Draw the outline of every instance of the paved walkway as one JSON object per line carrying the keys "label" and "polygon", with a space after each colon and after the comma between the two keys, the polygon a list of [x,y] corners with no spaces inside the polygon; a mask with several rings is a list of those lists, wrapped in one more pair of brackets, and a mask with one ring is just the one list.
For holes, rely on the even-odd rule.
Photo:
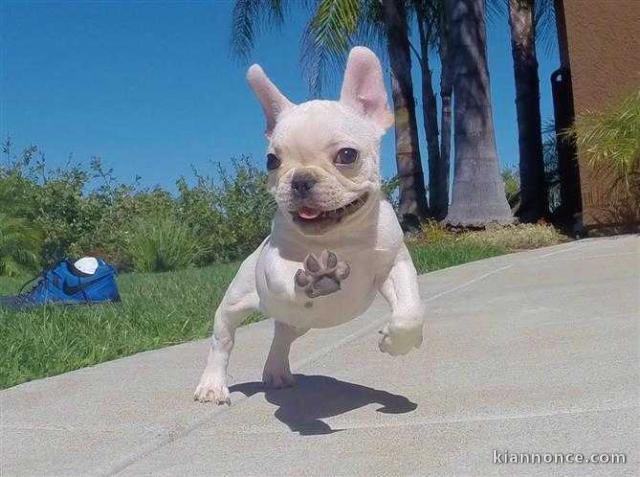
{"label": "paved walkway", "polygon": [[[420,350],[402,358],[392,358],[377,351],[377,332],[389,313],[383,302],[377,300],[368,314],[342,327],[309,333],[293,345],[292,370],[300,375],[297,389],[265,392],[258,381],[271,338],[271,322],[263,322],[240,329],[231,363],[233,406],[221,407],[193,402],[192,394],[207,355],[205,340],[150,352],[11,388],[0,393],[2,413],[0,475],[298,475],[636,475],[640,464],[639,401],[640,236],[626,237],[588,240],[476,262],[421,276],[420,283],[428,312],[425,342]],[[536,464],[494,464],[494,449],[504,461],[504,452],[536,452],[625,453],[628,464]]]}

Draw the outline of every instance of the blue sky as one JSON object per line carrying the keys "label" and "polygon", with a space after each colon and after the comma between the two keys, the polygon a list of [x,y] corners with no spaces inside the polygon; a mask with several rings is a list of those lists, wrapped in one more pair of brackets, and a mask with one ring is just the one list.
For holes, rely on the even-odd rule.
{"label": "blue sky", "polygon": [[[91,156],[100,156],[120,180],[131,181],[140,174],[142,186],[161,185],[173,189],[177,177],[190,174],[192,164],[202,172],[213,172],[211,161],[227,163],[231,157],[247,153],[262,168],[265,145],[263,117],[260,109],[244,78],[247,65],[231,58],[229,46],[232,0],[186,2],[128,1],[90,2],[51,2],[3,0],[0,4],[0,30],[2,49],[0,80],[0,137],[11,137],[16,149],[35,143],[44,151],[50,168],[66,164],[71,154],[75,162],[88,163]],[[517,165],[518,154],[513,72],[507,19],[503,16],[488,23],[488,49],[498,152],[503,165]],[[260,63],[278,86],[294,103],[310,98],[299,69],[299,42],[305,19],[304,11],[293,11],[283,30],[260,35],[250,61]],[[539,51],[543,120],[553,117],[549,76],[558,66],[556,47],[549,52]],[[389,132],[383,142],[383,174],[388,177],[394,174],[393,133]],[[338,90],[338,82],[323,95],[334,99]],[[426,171],[426,147],[422,144],[422,153]],[[436,66],[434,75],[436,89],[439,71]]]}

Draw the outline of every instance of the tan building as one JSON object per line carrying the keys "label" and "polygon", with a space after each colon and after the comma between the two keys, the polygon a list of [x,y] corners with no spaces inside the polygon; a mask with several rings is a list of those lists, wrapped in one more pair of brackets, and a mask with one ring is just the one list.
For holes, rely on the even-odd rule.
{"label": "tan building", "polygon": [[[556,123],[570,120],[571,112],[577,116],[587,111],[596,111],[614,104],[623,97],[640,89],[640,0],[556,0],[556,7],[560,53],[564,76],[559,74],[558,82],[566,81],[564,88],[560,87],[554,97],[556,105]],[[582,222],[587,229],[610,228],[638,221],[638,211],[630,210],[628,204],[620,203],[612,185],[612,178],[594,173],[578,150],[578,170],[560,158],[566,180],[572,180],[573,184],[565,184],[564,191],[570,211],[578,214],[582,211]]]}

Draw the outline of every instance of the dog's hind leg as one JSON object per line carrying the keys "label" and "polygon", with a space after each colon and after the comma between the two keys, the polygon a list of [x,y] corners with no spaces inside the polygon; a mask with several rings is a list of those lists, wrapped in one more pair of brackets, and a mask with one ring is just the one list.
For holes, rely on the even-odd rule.
{"label": "dog's hind leg", "polygon": [[274,336],[268,357],[266,361],[263,373],[263,382],[267,387],[274,388],[280,388],[289,387],[294,384],[294,378],[290,370],[289,357],[290,348],[293,341],[308,331],[308,329],[299,328],[291,326],[282,322],[274,321]]}
{"label": "dog's hind leg", "polygon": [[203,402],[212,401],[218,404],[230,404],[229,393],[227,385],[227,370],[229,358],[233,347],[236,329],[250,313],[258,309],[259,303],[255,282],[255,268],[261,247],[244,261],[234,279],[227,290],[215,314],[214,329],[206,367],[194,394],[194,399]]}

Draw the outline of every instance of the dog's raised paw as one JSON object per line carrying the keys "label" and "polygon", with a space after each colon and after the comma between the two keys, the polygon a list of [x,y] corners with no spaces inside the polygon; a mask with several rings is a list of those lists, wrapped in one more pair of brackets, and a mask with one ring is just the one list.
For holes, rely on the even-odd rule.
{"label": "dog's raised paw", "polygon": [[341,282],[349,276],[350,272],[350,267],[345,261],[341,261],[334,252],[325,249],[321,254],[319,259],[312,253],[308,254],[303,263],[304,268],[298,270],[294,278],[295,283],[298,288],[302,289],[309,298],[314,298],[337,292],[341,287]]}

